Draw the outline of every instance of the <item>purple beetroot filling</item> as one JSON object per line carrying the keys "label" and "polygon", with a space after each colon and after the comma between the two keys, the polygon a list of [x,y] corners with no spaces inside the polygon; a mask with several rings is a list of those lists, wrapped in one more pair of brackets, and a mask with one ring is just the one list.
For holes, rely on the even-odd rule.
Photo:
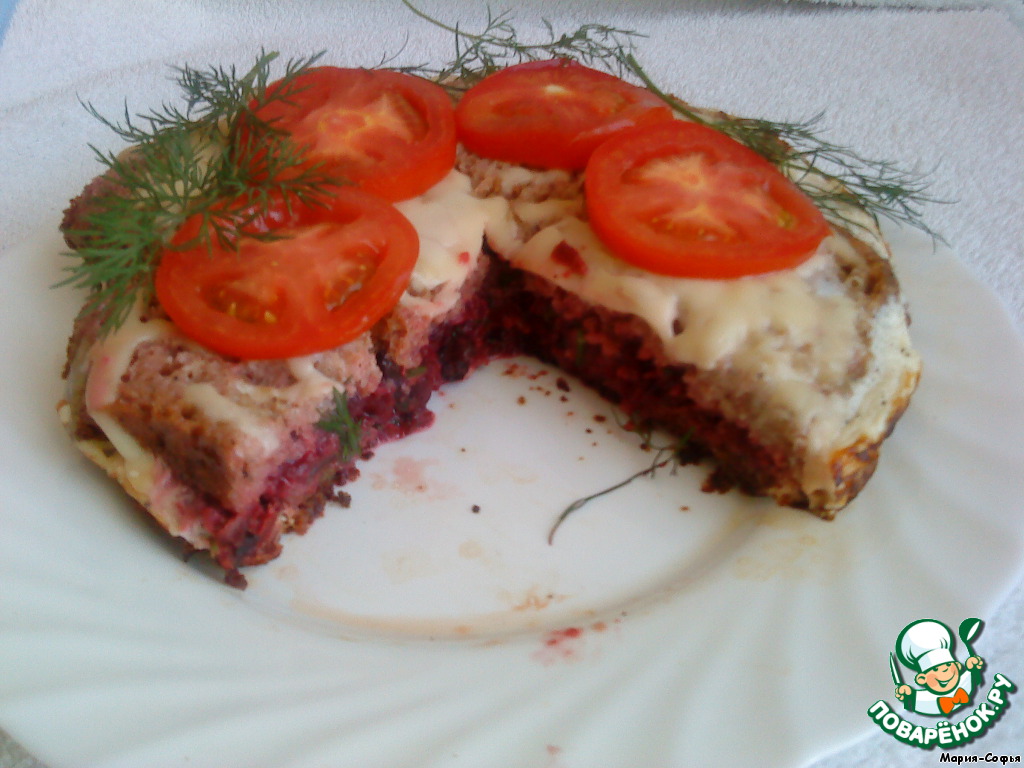
{"label": "purple beetroot filling", "polygon": [[[744,428],[724,422],[718,414],[698,407],[687,394],[687,366],[667,366],[652,354],[650,332],[641,327],[636,318],[589,306],[576,297],[536,277],[522,273],[495,257],[480,293],[468,300],[459,316],[434,330],[420,366],[405,371],[384,355],[377,360],[385,377],[374,393],[348,401],[349,413],[360,426],[361,457],[368,457],[376,446],[430,426],[435,417],[426,407],[431,394],[446,382],[462,380],[479,366],[500,357],[527,353],[574,375],[621,408],[638,428],[661,426],[689,438],[681,455],[691,461],[709,454],[724,458],[737,455],[743,459],[728,464],[744,468],[737,474],[716,479],[723,485],[736,484],[755,493],[779,471],[782,458],[753,442]],[[292,527],[302,532],[321,512],[334,487],[358,476],[354,458],[340,459],[337,436],[322,432],[305,455],[286,466],[269,482],[259,507],[219,528],[228,538],[218,537],[217,560],[238,580],[237,567],[264,562],[278,553],[280,532],[271,524],[280,505],[273,499],[302,500],[305,517]]]}

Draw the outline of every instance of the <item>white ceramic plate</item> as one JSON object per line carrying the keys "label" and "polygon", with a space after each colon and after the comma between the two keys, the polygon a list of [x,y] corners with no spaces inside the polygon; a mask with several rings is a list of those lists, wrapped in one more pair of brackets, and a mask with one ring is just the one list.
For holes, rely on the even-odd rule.
{"label": "white ceramic plate", "polygon": [[[4,495],[0,505],[0,718],[29,748],[52,766],[475,766],[795,765],[871,729],[866,707],[892,694],[886,666],[888,650],[903,624],[927,614],[952,622],[988,612],[1019,570],[1023,542],[1013,505],[1021,495],[1019,435],[1024,427],[1024,362],[1018,342],[990,295],[924,237],[896,234],[897,265],[916,316],[913,331],[927,368],[912,407],[886,446],[880,468],[862,495],[832,523],[733,494],[702,495],[698,467],[637,482],[574,513],[548,545],[548,528],[565,504],[646,466],[651,458],[609,420],[607,407],[572,382],[568,394],[556,385],[556,373],[528,361],[500,362],[435,398],[436,426],[403,442],[383,447],[351,487],[353,507],[330,509],[305,537],[290,536],[281,559],[251,572],[248,591],[228,589],[196,559],[189,561],[68,444],[54,415],[63,345],[75,308],[69,294],[51,290],[59,238],[46,233],[7,251],[0,260],[2,350],[0,448]],[[944,567],[953,555],[962,558],[957,574]]]}
{"label": "white ceramic plate", "polygon": [[[28,77],[26,102],[2,116],[6,135],[21,137],[5,168],[8,228],[0,271],[0,723],[51,768],[189,766],[563,768],[707,765],[798,765],[873,729],[866,708],[892,693],[887,660],[896,635],[910,620],[930,615],[952,624],[967,616],[987,617],[1020,572],[1024,534],[1020,529],[1024,353],[996,301],[948,254],[917,235],[896,234],[897,267],[914,311],[913,335],[925,359],[925,377],[910,410],[885,448],[880,469],[859,499],[832,524],[735,495],[702,495],[699,468],[637,482],[582,509],[547,543],[548,530],[563,506],[647,466],[651,458],[607,419],[608,409],[575,384],[565,394],[536,363],[499,364],[434,399],[438,422],[431,430],[380,450],[351,490],[353,507],[332,510],[304,537],[289,537],[281,559],[251,572],[248,591],[231,590],[154,528],[67,442],[55,416],[63,349],[79,297],[48,289],[59,276],[57,222],[73,178],[87,178],[84,140],[106,141],[65,90],[77,70],[57,68],[39,76],[55,92],[37,100]],[[149,39],[138,51],[122,43],[149,26],[128,33],[116,26],[102,39],[95,79],[77,82],[114,114],[124,93],[163,96],[150,45],[181,46]],[[220,60],[231,12],[220,27],[192,19],[186,33],[207,60]],[[399,48],[407,19],[396,26],[376,23],[372,47]],[[677,66],[704,94],[713,69]],[[703,36],[670,50],[701,61]],[[302,29],[297,50],[334,45]],[[345,11],[362,20],[363,3]],[[745,90],[760,100],[761,84]]]}

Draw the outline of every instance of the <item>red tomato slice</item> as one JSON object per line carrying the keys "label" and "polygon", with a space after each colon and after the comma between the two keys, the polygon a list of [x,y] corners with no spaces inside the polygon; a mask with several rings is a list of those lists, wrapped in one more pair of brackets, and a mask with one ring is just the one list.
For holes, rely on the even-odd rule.
{"label": "red tomato slice", "polygon": [[762,156],[710,127],[680,120],[625,132],[596,149],[585,171],[585,193],[590,224],[603,242],[622,259],[652,272],[674,276],[708,278],[730,278],[793,267],[809,258],[829,231],[825,218],[806,195]]}
{"label": "red tomato slice", "polygon": [[[295,78],[286,97],[272,100],[254,113],[258,118],[290,133],[295,141],[306,149],[308,161],[323,163],[326,170],[337,174],[373,193],[393,202],[417,196],[438,182],[453,168],[456,148],[454,113],[450,97],[440,86],[418,77],[391,71],[321,67],[304,72]],[[271,97],[282,87],[280,81],[267,89]]]}
{"label": "red tomato slice", "polygon": [[582,170],[595,147],[618,132],[631,127],[670,120],[673,114],[662,100],[645,89],[630,84],[612,75],[589,68],[569,60],[558,59],[519,64],[492,74],[468,90],[456,107],[458,137],[469,150],[481,156],[534,167]]}
{"label": "red tomato slice", "polygon": [[266,241],[243,236],[237,251],[214,245],[212,251],[194,243],[204,223],[198,215],[187,220],[162,255],[155,277],[157,299],[177,326],[189,337],[222,354],[245,359],[263,359],[299,356],[333,348],[356,338],[389,312],[404,291],[418,255],[419,241],[413,225],[388,202],[354,188],[342,188],[327,207],[306,206],[294,201],[275,205],[264,220],[256,222],[251,232],[271,232],[280,237]]}

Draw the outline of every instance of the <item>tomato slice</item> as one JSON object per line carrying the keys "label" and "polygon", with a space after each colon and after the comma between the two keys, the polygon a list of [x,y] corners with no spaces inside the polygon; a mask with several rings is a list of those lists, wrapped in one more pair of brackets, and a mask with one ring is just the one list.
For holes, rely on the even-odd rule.
{"label": "tomato slice", "polygon": [[534,167],[582,170],[595,147],[618,132],[628,128],[672,119],[672,112],[662,100],[647,90],[630,84],[613,75],[595,70],[569,60],[557,59],[519,64],[490,75],[468,90],[456,107],[456,124],[459,138],[469,150],[481,156]]}
{"label": "tomato slice", "polygon": [[388,202],[353,187],[341,188],[327,207],[309,206],[293,201],[276,203],[262,220],[256,220],[251,232],[271,232],[273,239],[241,238],[237,248],[195,244],[204,222],[198,215],[187,220],[163,252],[155,277],[156,297],[176,325],[189,337],[222,354],[245,359],[263,359],[299,356],[333,348],[358,337],[390,311],[404,291],[419,253],[419,239],[411,223]]}
{"label": "tomato slice", "polygon": [[[454,164],[456,148],[454,110],[450,97],[439,85],[415,76],[391,71],[318,67],[297,75],[281,99],[272,99],[254,112],[256,117],[290,133],[295,141],[306,150],[308,161],[323,163],[325,170],[338,175],[392,202],[419,196],[449,173]],[[267,88],[268,97],[276,95],[283,86],[281,80]]]}
{"label": "tomato slice", "polygon": [[676,120],[623,133],[596,149],[585,171],[585,194],[590,224],[601,240],[620,258],[652,272],[674,276],[706,278],[730,278],[794,267],[809,258],[830,230],[822,214],[805,194],[762,156],[710,127],[686,121]]}

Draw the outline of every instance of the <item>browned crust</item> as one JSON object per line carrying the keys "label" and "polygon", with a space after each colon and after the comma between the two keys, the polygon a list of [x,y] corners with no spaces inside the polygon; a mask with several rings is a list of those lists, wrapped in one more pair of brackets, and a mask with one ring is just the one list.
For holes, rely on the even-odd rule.
{"label": "browned crust", "polygon": [[883,443],[891,434],[908,407],[920,377],[920,370],[907,370],[902,376],[898,390],[900,394],[890,403],[890,409],[883,435],[875,440],[862,438],[846,449],[833,455],[831,462],[836,491],[836,503],[830,506],[816,508],[810,505],[795,504],[791,505],[801,508],[807,508],[822,518],[832,520],[838,511],[850,503],[862,490],[877,468]]}
{"label": "browned crust", "polygon": [[[79,249],[88,243],[88,221],[90,216],[96,212],[104,199],[113,196],[125,194],[126,190],[125,186],[119,182],[113,171],[110,170],[96,177],[84,187],[80,194],[71,200],[64,212],[60,228],[66,243],[72,249]],[[131,148],[122,153],[120,159],[127,160],[133,151]]]}

